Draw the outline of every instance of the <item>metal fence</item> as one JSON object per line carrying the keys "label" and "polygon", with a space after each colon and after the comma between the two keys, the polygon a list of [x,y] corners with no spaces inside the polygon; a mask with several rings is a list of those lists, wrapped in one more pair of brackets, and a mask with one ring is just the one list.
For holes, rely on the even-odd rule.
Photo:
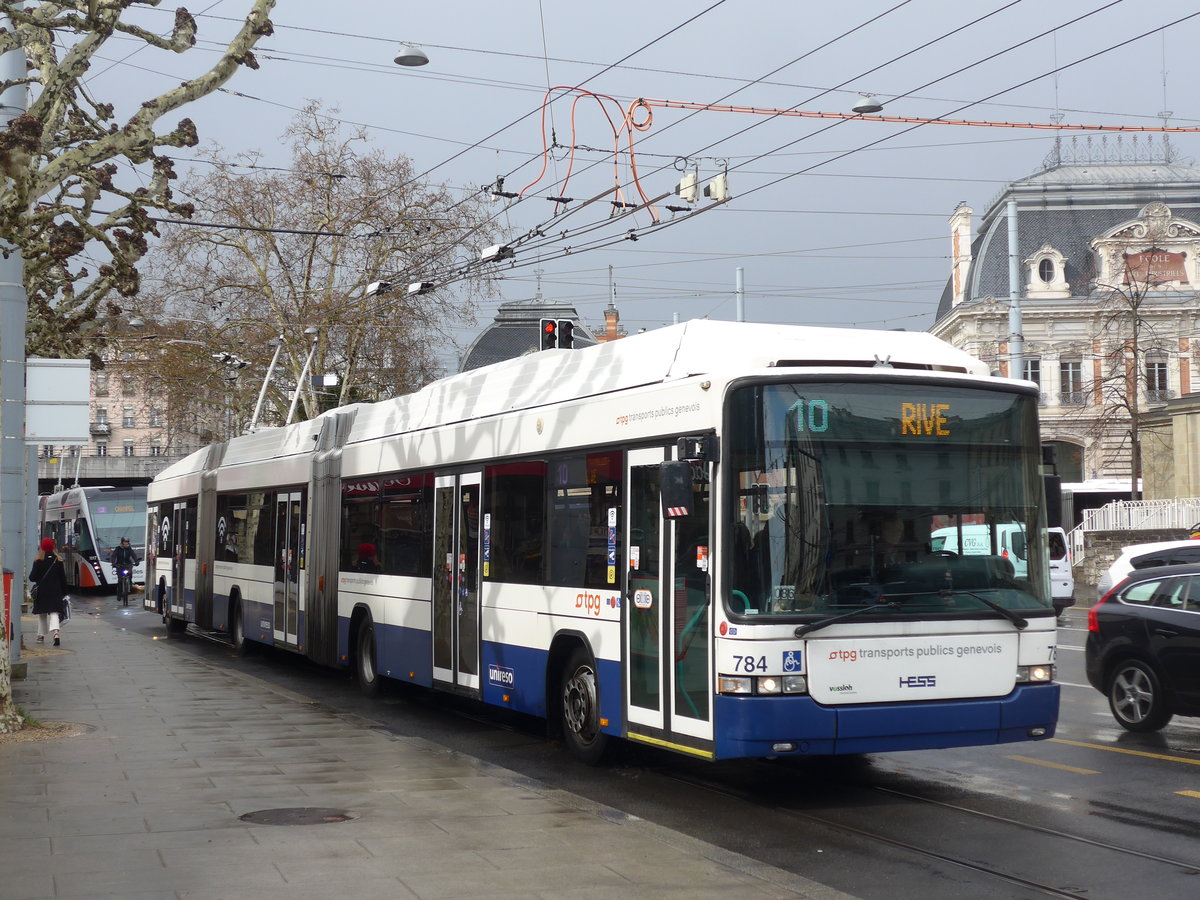
{"label": "metal fence", "polygon": [[1127,501],[1113,501],[1100,508],[1084,510],[1081,524],[1070,533],[1072,554],[1076,562],[1082,560],[1084,552],[1084,532],[1093,531],[1147,530],[1164,529],[1188,529],[1200,522],[1200,498]]}

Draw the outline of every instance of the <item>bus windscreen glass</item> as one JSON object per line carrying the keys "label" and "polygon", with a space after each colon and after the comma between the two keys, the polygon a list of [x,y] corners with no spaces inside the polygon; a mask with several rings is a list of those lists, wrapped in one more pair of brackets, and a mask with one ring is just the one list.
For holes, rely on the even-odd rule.
{"label": "bus windscreen glass", "polygon": [[144,493],[105,491],[104,493],[90,498],[90,511],[97,551],[102,559],[107,560],[111,552],[118,544],[122,536],[128,537],[139,555],[143,555],[143,545],[146,526],[146,502]]}
{"label": "bus windscreen glass", "polygon": [[1024,394],[913,382],[848,381],[841,383],[757,383],[733,390],[730,401],[726,467],[732,486],[727,600],[731,613],[804,619],[808,615],[829,616],[873,606],[871,616],[980,613],[994,603],[1010,610],[1035,610],[1051,606],[1035,399]]}

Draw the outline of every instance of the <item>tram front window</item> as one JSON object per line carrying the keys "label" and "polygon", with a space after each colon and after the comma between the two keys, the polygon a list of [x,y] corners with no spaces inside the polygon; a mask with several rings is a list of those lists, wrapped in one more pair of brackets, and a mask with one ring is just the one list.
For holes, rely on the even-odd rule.
{"label": "tram front window", "polygon": [[729,564],[726,597],[732,614],[802,618],[807,614],[828,615],[873,606],[872,615],[980,613],[994,603],[1016,611],[1051,607],[1035,407],[1031,397],[1006,392],[908,382],[849,381],[838,383],[759,383],[733,391],[727,431],[730,449],[726,469],[732,500],[726,531]]}

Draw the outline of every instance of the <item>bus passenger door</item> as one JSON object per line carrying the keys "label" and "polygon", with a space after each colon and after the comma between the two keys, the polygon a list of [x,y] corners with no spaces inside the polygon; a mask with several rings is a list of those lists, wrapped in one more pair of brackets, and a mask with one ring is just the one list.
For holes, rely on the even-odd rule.
{"label": "bus passenger door", "polygon": [[480,573],[480,510],[481,473],[436,477],[434,507],[434,566],[432,627],[434,680],[478,693],[480,686]]}
{"label": "bus passenger door", "polygon": [[303,550],[303,519],[302,496],[300,492],[280,493],[276,496],[275,560],[273,637],[276,641],[295,646],[298,642],[298,623],[300,610],[301,582],[304,565]]}
{"label": "bus passenger door", "polygon": [[711,708],[713,688],[711,653],[711,612],[708,465],[693,463],[692,499],[689,516],[672,519],[664,518],[660,497],[660,463],[665,459],[662,449],[630,451],[628,522],[629,565],[625,604],[625,627],[627,706],[630,737],[638,738],[641,725],[650,728],[644,735],[672,745],[672,738],[712,740]]}
{"label": "bus passenger door", "polygon": [[625,602],[625,646],[628,722],[660,729],[664,728],[662,642],[663,627],[662,580],[662,522],[659,500],[659,466],[664,458],[663,450],[657,448],[630,451],[628,455],[629,502],[627,506],[628,574]]}
{"label": "bus passenger door", "polygon": [[168,613],[176,617],[184,618],[186,614],[186,575],[188,552],[192,539],[189,527],[190,522],[194,516],[194,504],[192,518],[188,514],[188,502],[175,502],[172,507],[172,514],[169,528],[164,530],[168,536],[171,555],[171,583],[167,593]]}

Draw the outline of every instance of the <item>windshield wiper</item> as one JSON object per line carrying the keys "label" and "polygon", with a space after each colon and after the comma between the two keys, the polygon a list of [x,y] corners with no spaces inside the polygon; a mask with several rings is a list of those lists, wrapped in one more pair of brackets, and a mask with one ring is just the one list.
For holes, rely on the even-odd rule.
{"label": "windshield wiper", "polygon": [[901,605],[898,601],[886,601],[866,607],[860,607],[847,612],[831,616],[798,626],[794,631],[794,637],[800,637],[811,632],[822,628],[833,623],[867,613],[884,609],[899,609]]}
{"label": "windshield wiper", "polygon": [[973,597],[1011,621],[1020,631],[1028,627],[1028,620],[1011,610],[975,592],[961,589],[949,589],[943,592],[947,595],[957,593]]}

